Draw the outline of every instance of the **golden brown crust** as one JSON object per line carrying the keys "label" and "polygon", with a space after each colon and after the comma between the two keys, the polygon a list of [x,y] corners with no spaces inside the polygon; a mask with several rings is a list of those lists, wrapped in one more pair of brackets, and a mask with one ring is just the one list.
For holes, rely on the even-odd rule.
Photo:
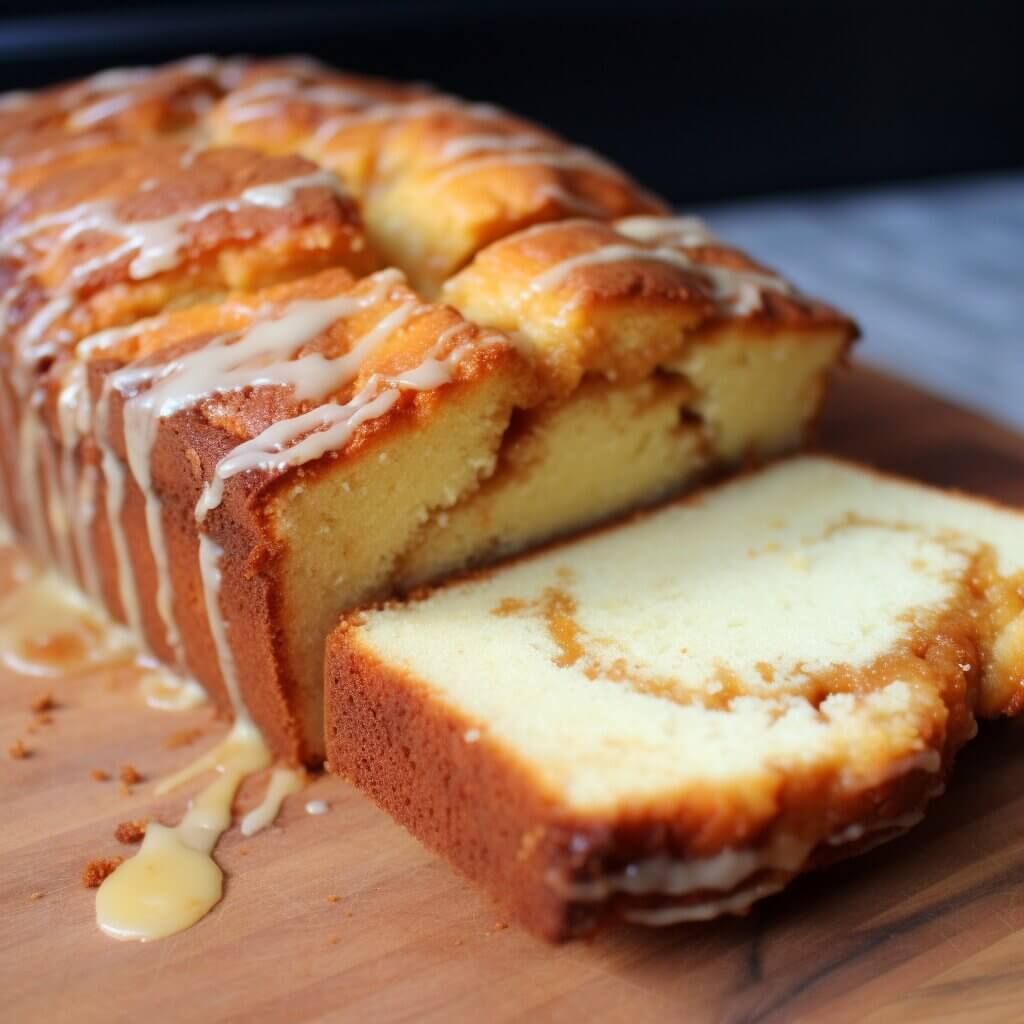
{"label": "golden brown crust", "polygon": [[286,149],[300,151],[335,171],[365,204],[365,213],[378,248],[429,293],[488,243],[529,225],[582,214],[598,218],[665,211],[662,203],[639,188],[623,172],[589,152],[570,145],[528,121],[486,105],[467,103],[415,87],[404,87],[347,76],[285,72],[265,73],[227,96],[210,116],[213,137],[278,153]]}
{"label": "golden brown crust", "polygon": [[376,266],[353,202],[340,193],[329,176],[299,157],[266,157],[238,147],[196,151],[176,142],[151,142],[114,156],[56,172],[28,192],[0,222],[0,250],[18,286],[8,300],[6,324],[10,337],[27,332],[36,346],[50,339],[71,340],[160,311],[174,301],[235,289],[253,289],[338,264],[363,274]]}
{"label": "golden brown crust", "polygon": [[[206,119],[206,127],[216,141],[244,145],[272,153],[305,152],[316,148],[318,131],[331,119],[381,104],[396,105],[415,101],[434,95],[430,87],[395,83],[381,79],[340,73],[314,64],[272,60],[254,63],[244,70],[237,84],[210,112]],[[339,157],[337,170],[350,188],[360,195],[368,180],[379,135],[388,127],[385,120],[375,118],[350,135],[351,144],[345,158]]]}

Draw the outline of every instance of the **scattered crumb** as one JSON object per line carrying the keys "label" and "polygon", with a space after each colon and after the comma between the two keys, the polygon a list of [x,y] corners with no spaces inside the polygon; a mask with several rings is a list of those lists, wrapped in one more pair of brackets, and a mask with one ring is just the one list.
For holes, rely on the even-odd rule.
{"label": "scattered crumb", "polygon": [[175,749],[192,744],[194,742],[203,735],[204,730],[200,728],[191,728],[178,731],[165,738],[162,745],[165,749]]}
{"label": "scattered crumb", "polygon": [[33,700],[31,707],[32,711],[38,714],[54,710],[57,706],[55,701],[50,693],[46,693]]}
{"label": "scattered crumb", "polygon": [[327,896],[327,901],[331,903],[335,903],[339,902],[340,898],[337,894],[331,894]]}
{"label": "scattered crumb", "polygon": [[354,916],[353,911],[350,910],[345,912],[345,917],[350,918]]}
{"label": "scattered crumb", "polygon": [[496,922],[494,927],[495,931],[502,931],[508,929],[509,926],[507,922],[500,921]]}
{"label": "scattered crumb", "polygon": [[248,848],[243,846],[239,848],[238,852],[240,856],[245,856],[249,853]]}
{"label": "scattered crumb", "polygon": [[118,842],[128,845],[141,842],[145,835],[148,819],[140,819],[138,820],[121,822],[116,828],[114,834]]}
{"label": "scattered crumb", "polygon": [[11,759],[22,760],[31,756],[32,752],[19,737],[8,749],[8,754]]}
{"label": "scattered crumb", "polygon": [[142,781],[143,777],[132,764],[124,764],[120,770],[120,779],[127,787],[138,783]]}
{"label": "scattered crumb", "polygon": [[329,945],[334,945],[338,943],[339,939],[338,935],[329,935],[327,941]]}
{"label": "scattered crumb", "polygon": [[94,781],[101,782],[108,781],[111,777],[107,771],[101,769],[95,768],[90,771],[90,776]]}
{"label": "scattered crumb", "polygon": [[82,885],[87,888],[96,888],[123,862],[124,858],[118,857],[98,858],[91,861],[85,866],[82,875]]}
{"label": "scattered crumb", "polygon": [[545,836],[547,830],[542,826],[534,826],[522,835],[516,855],[517,861],[523,862],[529,859],[533,854]]}
{"label": "scattered crumb", "polygon": [[45,713],[37,713],[34,719],[34,725],[43,726],[52,724],[53,718],[51,714],[43,712]]}
{"label": "scattered crumb", "polygon": [[43,898],[45,894],[43,891],[38,891],[38,890],[31,893],[29,898],[33,901],[37,901]]}

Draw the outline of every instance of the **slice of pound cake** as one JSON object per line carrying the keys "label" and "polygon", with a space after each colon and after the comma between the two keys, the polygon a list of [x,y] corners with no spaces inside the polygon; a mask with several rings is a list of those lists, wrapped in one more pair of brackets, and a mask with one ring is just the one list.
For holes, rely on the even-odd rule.
{"label": "slice of pound cake", "polygon": [[415,834],[483,886],[526,926],[551,940],[581,934],[612,917],[660,925],[742,912],[804,870],[865,849],[905,831],[942,789],[956,752],[976,731],[975,716],[1016,712],[1024,695],[1024,514],[824,458],[806,457],[783,463],[613,527],[397,604],[347,616],[329,642],[326,677],[328,759],[332,770],[353,780]]}

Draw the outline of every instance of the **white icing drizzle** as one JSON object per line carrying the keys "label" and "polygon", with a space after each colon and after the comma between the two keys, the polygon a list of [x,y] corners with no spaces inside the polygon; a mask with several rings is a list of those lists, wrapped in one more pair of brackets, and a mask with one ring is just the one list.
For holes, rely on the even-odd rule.
{"label": "white icing drizzle", "polygon": [[692,921],[706,921],[726,913],[743,914],[757,901],[782,889],[786,882],[765,880],[724,896],[703,903],[645,909],[632,909],[624,913],[625,919],[631,922],[657,927]]}
{"label": "white icing drizzle", "polygon": [[138,104],[139,96],[130,90],[94,102],[75,111],[69,118],[69,127],[78,130],[90,127],[97,123]]}
{"label": "white icing drizzle", "polygon": [[[66,209],[43,215],[8,229],[0,238],[0,252],[16,253],[26,240],[54,227],[63,228],[57,237],[58,244],[64,244],[89,231],[99,231],[122,238],[122,243],[107,252],[77,264],[70,274],[71,289],[99,270],[104,269],[128,255],[134,254],[128,270],[133,279],[142,279],[173,268],[178,264],[185,239],[183,227],[200,222],[217,213],[239,211],[245,206],[281,208],[292,201],[300,190],[312,187],[327,187],[339,193],[342,187],[334,176],[324,171],[315,171],[283,181],[248,187],[237,195],[209,201],[196,207],[151,220],[129,221],[116,216],[117,201],[111,200],[91,200]],[[39,335],[72,304],[66,290],[51,300],[26,328],[26,335]]]}
{"label": "white icing drizzle", "polygon": [[224,550],[206,533],[199,533],[199,565],[208,620],[221,674],[232,708],[236,722],[250,722],[248,712],[242,700],[236,665],[228,634],[228,626],[220,604],[220,594],[222,579],[221,561]]}
{"label": "white icing drizzle", "polygon": [[[316,171],[279,182],[247,187],[239,194],[214,200],[157,219],[132,221],[121,218],[115,213],[120,201],[104,199],[87,201],[66,209],[43,215],[16,226],[0,237],[0,248],[11,253],[27,240],[50,228],[62,228],[57,237],[57,244],[66,244],[85,233],[95,231],[121,238],[121,243],[106,252],[76,265],[69,276],[72,287],[82,283],[95,273],[130,255],[129,274],[135,280],[144,279],[177,267],[185,240],[184,227],[200,223],[217,213],[237,213],[246,206],[280,208],[293,201],[297,192],[309,187],[328,187],[337,192],[342,188],[334,176],[324,171]],[[65,293],[51,301],[62,306],[56,314],[47,313],[51,319],[63,313],[71,301]]]}
{"label": "white icing drizzle", "polygon": [[507,116],[500,109],[488,104],[465,104],[450,97],[440,96],[404,102],[380,102],[361,109],[349,111],[329,118],[320,124],[311,138],[311,145],[315,151],[326,146],[345,130],[364,124],[380,121],[391,121],[398,122],[424,118],[443,113],[461,114],[483,120],[495,119]]}
{"label": "white icing drizzle", "polygon": [[[415,390],[433,390],[450,381],[460,361],[474,345],[459,346],[443,359],[438,359],[437,354],[455,332],[464,329],[465,324],[457,324],[443,332],[420,364],[412,369],[387,378],[372,376],[354,397],[344,404],[326,403],[297,416],[276,422],[254,437],[238,446],[219,462],[197,505],[196,518],[201,524],[209,512],[220,505],[226,480],[246,471],[277,472],[301,465],[344,447],[358,426],[383,415],[393,407],[402,389]],[[387,325],[388,333],[416,313],[419,308],[406,306],[395,311],[393,321]],[[501,335],[487,335],[475,344],[480,345],[505,340]]]}
{"label": "white icing drizzle", "polygon": [[140,644],[145,643],[138,597],[122,516],[125,493],[124,468],[109,443],[108,413],[110,396],[110,377],[105,382],[95,416],[94,438],[100,453],[100,465],[104,480],[106,514],[113,548],[119,596],[126,622],[138,638]]}
{"label": "white icing drizzle", "polygon": [[[74,130],[86,129],[123,111],[142,104],[155,96],[154,90],[147,87],[160,72],[190,76],[198,80],[207,79],[223,88],[229,88],[239,77],[243,63],[236,60],[221,61],[211,56],[202,55],[161,67],[147,67],[115,69],[95,75],[70,88],[62,99],[62,107],[72,110],[67,123]],[[211,99],[202,95],[191,99],[194,108]]]}
{"label": "white icing drizzle", "polygon": [[64,492],[64,484],[59,455],[47,431],[39,431],[39,463],[46,494],[46,511],[57,565],[66,578],[73,580],[77,578],[69,518],[74,507]]}
{"label": "white icing drizzle", "polygon": [[540,135],[532,134],[505,135],[481,133],[460,136],[450,139],[443,144],[438,155],[438,163],[444,164],[456,162],[466,157],[486,153],[490,154],[508,151],[544,148],[550,149],[552,143]]}
{"label": "white icing drizzle", "polygon": [[601,219],[605,216],[605,212],[600,205],[582,197],[574,195],[562,186],[553,182],[545,182],[536,187],[536,195],[542,199],[550,199],[557,203],[564,208],[584,217]]}
{"label": "white icing drizzle", "polygon": [[696,216],[684,216],[672,217],[652,215],[639,215],[616,220],[613,226],[618,233],[637,241],[652,242],[662,245],[690,247],[717,244],[718,241],[703,221]]}
{"label": "white icing drizzle", "polygon": [[[385,407],[380,400],[371,401],[368,387],[346,404],[328,403],[314,408],[303,414],[279,421],[248,441],[242,443],[220,461],[197,506],[197,519],[202,522],[208,512],[220,504],[225,480],[248,469],[277,470],[304,463],[342,445],[356,425],[375,415],[381,415],[398,397],[393,394]],[[397,330],[425,309],[411,299],[387,314],[345,355],[335,359],[312,355],[274,368],[278,375],[269,378],[268,383],[286,382],[293,385],[296,398],[301,400],[322,396],[354,379],[367,356]],[[331,321],[382,299],[379,287],[369,296],[356,300],[346,296],[334,301],[328,308],[334,311]],[[273,343],[282,331],[294,337],[295,326],[288,317],[253,329],[250,338],[262,327],[266,328],[267,336]],[[296,444],[298,438],[311,431],[317,431]],[[349,417],[345,431],[341,418]],[[298,309],[289,316],[301,315],[303,311]],[[331,426],[342,427],[332,432]]]}
{"label": "white icing drizzle", "polygon": [[27,528],[31,544],[39,556],[50,556],[49,537],[46,528],[46,515],[41,478],[42,464],[38,456],[43,440],[43,428],[39,419],[38,396],[33,396],[26,403],[19,422],[18,433],[18,477],[23,521]]}
{"label": "white icing drizzle", "polygon": [[580,148],[567,148],[560,151],[514,152],[480,156],[451,166],[432,181],[432,187],[442,187],[459,178],[493,167],[528,166],[544,166],[564,170],[585,170],[620,179],[624,177],[622,172],[595,154]]}
{"label": "white icing drizzle", "polygon": [[[102,600],[102,591],[96,555],[90,532],[97,516],[97,499],[98,473],[96,467],[90,464],[85,466],[78,478],[77,490],[67,491],[77,495],[77,510],[79,514],[73,517],[76,548],[78,553],[83,587],[85,591],[97,600]],[[74,462],[71,458],[66,460],[70,467],[69,475],[74,477]]]}
{"label": "white icing drizzle", "polygon": [[286,797],[301,790],[306,781],[305,771],[301,769],[276,768],[273,772],[263,798],[259,805],[247,813],[242,820],[240,827],[241,834],[249,838],[268,826],[275,820]]}
{"label": "white icing drizzle", "polygon": [[112,374],[107,383],[106,401],[114,389],[126,395],[149,380],[153,386],[126,400],[124,407],[124,434],[129,467],[144,497],[148,536],[156,570],[156,603],[165,627],[167,641],[181,665],[185,662],[184,649],[174,613],[171,576],[162,520],[162,504],[154,489],[151,476],[152,455],[160,420],[173,416],[211,396],[261,385],[292,383],[298,400],[308,397],[311,390],[331,385],[331,374],[322,372],[332,361],[341,365],[346,373],[354,361],[356,371],[363,352],[359,345],[346,359],[331,361],[316,357],[283,362],[340,318],[380,301],[397,277],[379,274],[377,287],[367,296],[355,300],[347,295],[332,299],[295,301],[280,318],[259,322],[231,344],[229,335],[159,367],[128,368]]}
{"label": "white icing drizzle", "polygon": [[794,872],[803,864],[814,844],[793,836],[781,835],[769,846],[761,849],[726,849],[711,857],[691,859],[677,859],[663,856],[655,857],[628,865],[622,872],[604,875],[594,879],[567,881],[557,871],[548,876],[548,884],[569,899],[590,902],[601,902],[616,892],[634,895],[658,893],[669,896],[678,896],[708,890],[729,891],[758,871],[766,869]]}
{"label": "white icing drizzle", "polygon": [[[7,474],[0,469],[0,497],[2,497],[3,507],[0,517],[0,527],[5,522],[13,525],[17,520],[18,503],[16,497],[16,486],[13,490]],[[0,430],[5,438],[13,438],[17,436],[15,423],[7,389],[0,385]]]}
{"label": "white icing drizzle", "polygon": [[291,77],[266,79],[247,88],[231,94],[224,103],[225,116],[232,123],[241,123],[278,116],[283,113],[284,105],[281,101],[295,100],[317,106],[363,108],[382,101],[356,86],[343,86],[336,84],[304,84]]}
{"label": "white icing drizzle", "polygon": [[325,800],[319,799],[309,800],[305,805],[305,809],[306,813],[312,816],[319,816],[327,813],[330,807]]}
{"label": "white icing drizzle", "polygon": [[828,845],[839,846],[858,841],[866,835],[875,832],[883,832],[894,830],[902,832],[908,830],[923,820],[925,813],[921,810],[917,810],[889,819],[883,819],[869,823],[856,823],[849,825],[827,838]]}
{"label": "white icing drizzle", "polygon": [[220,505],[226,480],[246,471],[277,472],[309,462],[344,446],[356,428],[363,423],[385,414],[398,400],[398,390],[390,390],[377,394],[377,381],[371,381],[350,401],[343,404],[327,403],[298,416],[279,421],[237,447],[217,464],[212,480],[206,486],[196,508],[196,520],[203,523],[208,513]]}
{"label": "white icing drizzle", "polygon": [[282,182],[251,186],[242,193],[242,201],[251,205],[279,209],[293,202],[298,192],[307,188],[327,188],[340,195],[344,192],[338,179],[328,171],[318,170],[308,174],[290,179]]}
{"label": "white icing drizzle", "polygon": [[[783,888],[791,875],[799,871],[816,843],[782,834],[769,847],[759,850],[725,850],[709,858],[686,860],[656,857],[631,864],[622,872],[589,880],[569,882],[558,872],[549,873],[548,884],[563,896],[574,900],[600,902],[615,894],[682,896],[703,891],[721,890],[726,895],[698,903],[626,910],[624,915],[627,920],[653,926],[710,919],[725,913],[743,913],[756,901]],[[860,841],[866,835],[878,833],[877,840],[863,846],[859,852],[865,852],[902,834],[924,819],[924,809],[917,809],[892,818],[851,824],[827,837],[825,843],[836,847]],[[766,869],[784,872],[785,877],[768,879],[744,885],[754,874]],[[943,794],[944,785],[940,783],[928,790],[926,801]]]}
{"label": "white icing drizzle", "polygon": [[[65,501],[70,503],[74,494],[76,501],[76,513],[72,518],[74,544],[81,572],[80,581],[85,591],[98,600],[103,599],[99,573],[91,532],[98,512],[96,497],[98,481],[97,468],[86,463],[78,473],[76,457],[80,440],[93,428],[93,410],[87,383],[87,361],[93,354],[113,346],[132,334],[143,331],[153,321],[143,320],[130,327],[113,328],[94,334],[79,343],[76,357],[64,370],[57,402],[59,433],[61,448],[61,478]],[[112,524],[111,531],[117,530],[117,524]]]}
{"label": "white icing drizzle", "polygon": [[[734,269],[697,262],[679,250],[662,246],[650,248],[623,243],[614,243],[566,258],[535,277],[529,287],[530,292],[537,293],[555,290],[578,268],[635,261],[660,262],[689,273],[707,282],[716,298],[728,304],[737,315],[748,315],[761,307],[763,290],[771,290],[786,293],[790,291],[788,284],[778,277],[754,271]],[[549,230],[561,225],[544,225]]]}

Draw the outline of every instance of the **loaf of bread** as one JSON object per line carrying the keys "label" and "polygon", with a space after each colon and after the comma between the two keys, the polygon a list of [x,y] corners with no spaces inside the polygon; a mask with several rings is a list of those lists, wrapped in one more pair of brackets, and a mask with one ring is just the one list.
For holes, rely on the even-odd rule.
{"label": "loaf of bread", "polygon": [[797,448],[819,409],[828,368],[841,359],[856,334],[852,322],[713,237],[694,219],[677,217],[608,162],[504,111],[411,87],[342,75],[305,60],[254,62],[198,58],[160,69],[111,71],[71,85],[0,99],[0,288],[0,410],[3,513],[27,542],[95,597],[159,659],[200,681],[226,713],[251,716],[279,756],[313,763],[323,756],[322,645],[340,613],[645,505],[727,467]]}
{"label": "loaf of bread", "polygon": [[613,917],[657,925],[740,912],[802,871],[895,837],[919,819],[928,800],[940,793],[956,752],[975,732],[975,716],[1015,712],[1024,696],[1024,516],[1019,512],[889,478],[832,459],[797,457],[609,528],[434,590],[410,602],[349,614],[330,640],[327,659],[328,761],[533,930],[552,940],[578,935]]}

